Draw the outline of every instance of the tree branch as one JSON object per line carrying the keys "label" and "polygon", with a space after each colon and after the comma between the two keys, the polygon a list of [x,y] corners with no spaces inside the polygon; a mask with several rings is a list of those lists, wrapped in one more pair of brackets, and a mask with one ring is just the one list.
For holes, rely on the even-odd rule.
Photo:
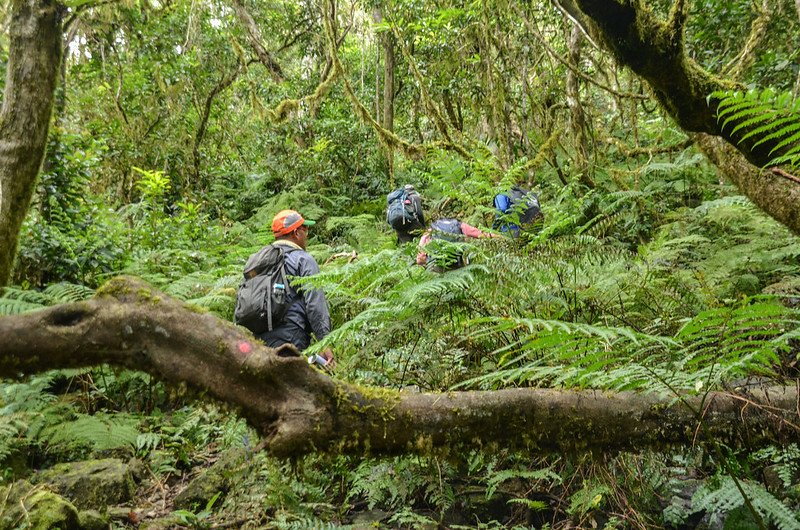
{"label": "tree branch", "polygon": [[730,61],[722,70],[734,79],[738,79],[749,66],[751,65],[755,58],[755,50],[764,40],[768,34],[768,27],[773,15],[769,6],[767,0],[763,0],[760,6],[754,2],[753,7],[756,12],[756,16],[751,25],[749,34],[742,48],[735,58]]}
{"label": "tree branch", "polygon": [[[752,166],[746,171],[749,175],[782,153],[773,151],[780,140],[755,137],[742,142],[733,137],[734,126],[723,129],[716,117],[716,103],[707,99],[713,92],[741,88],[734,80],[721,78],[706,71],[687,55],[684,46],[682,31],[685,20],[685,5],[681,0],[674,5],[668,21],[662,21],[639,0],[559,0],[564,9],[583,24],[591,34],[623,64],[644,80],[651,87],[654,97],[683,130],[716,136],[723,139],[744,157],[736,157],[737,161],[747,160]],[[740,178],[723,168],[740,190],[762,209],[795,233],[800,235],[800,215],[789,213],[798,205],[796,193],[780,194],[789,184],[784,180],[763,178]],[[746,127],[736,133],[738,138],[747,131]],[[726,164],[724,159],[716,157],[711,160]]]}
{"label": "tree branch", "polygon": [[291,346],[273,349],[261,345],[248,333],[207,313],[200,313],[133,278],[116,278],[99,291],[94,299],[15,316],[0,317],[0,377],[16,377],[55,368],[81,367],[105,363],[146,371],[164,380],[185,383],[238,407],[251,424],[264,436],[264,447],[277,456],[298,455],[311,450],[382,454],[430,451],[438,447],[501,446],[542,451],[613,451],[662,447],[669,444],[693,444],[702,409],[702,432],[719,442],[735,447],[799,441],[796,387],[762,389],[740,394],[713,392],[703,396],[661,396],[626,392],[614,393],[520,388],[486,392],[471,391],[442,394],[400,393],[391,390],[356,387],[330,378],[311,367]]}
{"label": "tree branch", "polygon": [[697,136],[697,144],[712,163],[716,165],[729,180],[759,208],[769,213],[772,217],[797,233],[796,227],[800,227],[800,210],[797,206],[800,202],[800,187],[790,179],[782,178],[769,178],[764,171],[749,163],[745,157],[730,144],[717,137],[702,134]]}
{"label": "tree branch", "polygon": [[244,6],[240,0],[233,0],[232,3],[237,16],[244,27],[250,43],[256,53],[259,60],[266,68],[275,82],[280,84],[284,79],[284,75],[280,65],[271,55],[264,46],[262,36],[260,29],[251,15]]}
{"label": "tree branch", "polygon": [[[638,94],[630,92],[621,92],[596,80],[590,76],[582,72],[567,59],[554,50],[547,41],[522,13],[517,7],[517,13],[528,30],[543,47],[548,54],[566,67],[576,75],[588,82],[613,95],[622,98],[628,98],[646,100],[651,98],[644,94]],[[583,29],[578,22],[570,17],[574,26],[582,30]]]}
{"label": "tree branch", "polygon": [[792,181],[796,183],[800,183],[800,177],[793,175],[778,167],[771,167],[770,170],[771,172],[784,178]]}
{"label": "tree branch", "polygon": [[214,98],[233,84],[242,71],[241,65],[237,65],[236,69],[221,78],[208,95],[205,100],[199,126],[193,144],[193,165],[195,182],[200,182],[200,147],[206,132]]}

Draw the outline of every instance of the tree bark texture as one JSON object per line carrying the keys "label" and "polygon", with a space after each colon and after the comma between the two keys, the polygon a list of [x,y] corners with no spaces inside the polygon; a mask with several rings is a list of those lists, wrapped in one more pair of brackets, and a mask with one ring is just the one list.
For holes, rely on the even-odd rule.
{"label": "tree bark texture", "polygon": [[[765,166],[774,155],[769,153],[779,140],[767,141],[755,147],[756,139],[740,142],[741,132],[734,139],[731,124],[724,129],[716,118],[714,101],[708,102],[707,97],[716,91],[742,88],[732,80],[716,76],[702,68],[686,54],[684,39],[684,26],[688,10],[685,0],[674,1],[668,20],[660,20],[642,0],[553,0],[583,26],[589,34],[611,52],[620,63],[628,67],[648,84],[653,94],[667,112],[685,131],[709,134],[723,139],[740,152],[748,162],[759,167]],[[748,188],[740,184],[741,180],[734,180],[741,192],[749,197],[767,213],[796,233],[800,235],[800,216],[785,214],[799,203],[795,202],[797,184],[775,176],[747,180]]]}
{"label": "tree bark texture", "polygon": [[62,51],[61,6],[54,0],[13,0],[11,7],[9,57],[3,102],[0,112],[0,287],[6,285],[10,276],[18,243],[19,233],[34,191],[36,178],[43,160]]}
{"label": "tree bark texture", "polygon": [[91,300],[0,319],[0,377],[16,377],[55,368],[81,367],[106,363],[145,371],[170,382],[183,382],[235,406],[265,438],[265,447],[277,456],[290,456],[313,450],[353,453],[393,454],[496,444],[542,452],[613,451],[663,447],[673,444],[691,444],[711,439],[735,447],[754,447],[769,443],[786,443],[800,440],[797,389],[793,386],[758,390],[744,394],[718,393],[678,398],[628,392],[613,393],[539,389],[510,389],[487,392],[474,391],[437,394],[403,392],[354,386],[331,378],[313,368],[290,346],[274,349],[261,345],[248,333],[207,313],[199,313],[138,280],[122,277],[111,281]]}
{"label": "tree bark texture", "polygon": [[710,161],[719,168],[722,172],[738,189],[743,191],[757,207],[797,233],[792,227],[800,227],[800,183],[761,169],[749,163],[747,159],[730,144],[714,136],[699,134],[697,138],[697,145]]}

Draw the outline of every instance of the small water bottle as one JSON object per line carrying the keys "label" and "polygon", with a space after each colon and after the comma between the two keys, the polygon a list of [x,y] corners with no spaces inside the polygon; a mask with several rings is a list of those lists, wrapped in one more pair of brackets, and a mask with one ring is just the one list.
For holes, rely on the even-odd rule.
{"label": "small water bottle", "polygon": [[281,283],[275,283],[273,286],[273,300],[278,303],[282,303],[284,299],[286,294],[285,285]]}
{"label": "small water bottle", "polygon": [[327,359],[317,354],[313,354],[315,355],[310,355],[308,358],[308,363],[311,364],[316,364],[321,367],[325,367],[328,363]]}

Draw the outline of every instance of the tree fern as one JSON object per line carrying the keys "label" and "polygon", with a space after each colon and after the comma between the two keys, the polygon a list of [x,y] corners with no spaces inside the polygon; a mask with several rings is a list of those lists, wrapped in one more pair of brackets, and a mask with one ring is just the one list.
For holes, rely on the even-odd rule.
{"label": "tree fern", "polygon": [[28,311],[39,309],[48,305],[49,297],[37,291],[24,290],[13,287],[6,287],[0,298],[0,314],[10,315],[22,313]]}
{"label": "tree fern", "polygon": [[546,468],[537,470],[523,470],[507,469],[490,473],[487,480],[486,496],[487,500],[492,498],[500,485],[507,481],[514,479],[521,479],[527,482],[537,482],[541,481],[553,484],[561,484],[562,478],[549,467]]}
{"label": "tree fern", "polygon": [[18,417],[4,415],[0,417],[0,465],[11,455],[12,451],[20,445],[19,440],[26,427],[25,423]]}
{"label": "tree fern", "polygon": [[11,315],[39,309],[56,304],[75,302],[84,300],[94,295],[94,290],[85,286],[61,282],[57,284],[52,284],[42,291],[26,290],[15,287],[6,287],[0,296],[0,315]]}

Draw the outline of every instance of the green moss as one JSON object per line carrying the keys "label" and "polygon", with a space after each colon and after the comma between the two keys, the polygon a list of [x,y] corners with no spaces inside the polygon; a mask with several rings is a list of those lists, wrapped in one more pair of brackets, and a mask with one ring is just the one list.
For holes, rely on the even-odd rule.
{"label": "green moss", "polygon": [[161,297],[155,294],[149,289],[141,287],[137,291],[137,296],[141,302],[149,302],[154,305],[158,305],[161,301]]}
{"label": "green moss", "polygon": [[300,104],[300,101],[296,99],[285,99],[278,104],[275,108],[270,111],[270,115],[274,122],[279,123],[286,121],[290,114],[298,109]]}
{"label": "green moss", "polygon": [[428,454],[432,452],[434,446],[432,437],[428,435],[420,435],[415,439],[413,448],[415,452],[423,454]]}
{"label": "green moss", "polygon": [[85,510],[78,513],[80,529],[85,530],[105,530],[109,528],[109,518],[104,516],[99,512],[95,510]]}
{"label": "green moss", "polygon": [[101,509],[109,505],[128,501],[133,498],[136,487],[130,466],[119,459],[102,459],[71,463],[59,464],[38,474],[35,478],[37,482],[48,484],[70,499],[78,507],[84,509]]}
{"label": "green moss", "polygon": [[184,307],[189,311],[193,313],[200,314],[206,314],[209,312],[208,309],[198,306],[194,304],[184,303]]}
{"label": "green moss", "polygon": [[107,297],[118,298],[130,294],[131,290],[130,287],[123,278],[114,278],[105,283],[96,291],[95,296],[98,297]]}
{"label": "green moss", "polygon": [[387,424],[395,419],[395,410],[401,399],[399,391],[383,388],[359,385],[347,385],[337,382],[335,392],[336,405],[340,413],[350,412],[361,417],[374,409],[383,422]]}
{"label": "green moss", "polygon": [[4,507],[0,512],[0,528],[24,528],[28,530],[76,530],[80,529],[77,509],[67,500],[42,486],[35,487],[25,481],[19,481],[5,488],[0,488],[0,498],[5,499]]}

